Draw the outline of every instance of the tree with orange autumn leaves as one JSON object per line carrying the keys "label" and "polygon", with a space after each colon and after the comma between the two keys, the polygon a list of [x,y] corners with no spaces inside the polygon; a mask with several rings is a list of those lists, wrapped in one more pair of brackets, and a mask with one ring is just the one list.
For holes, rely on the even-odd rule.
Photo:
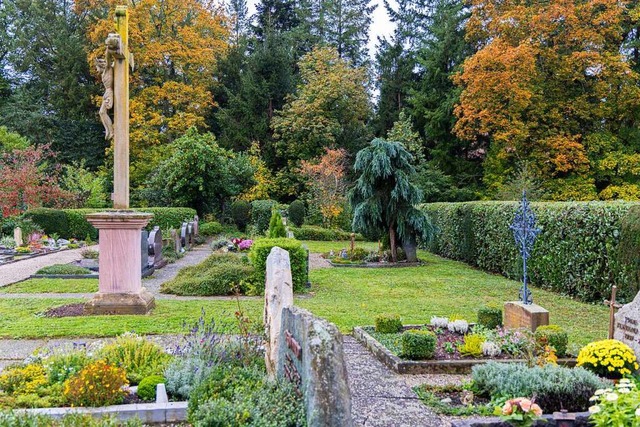
{"label": "tree with orange autumn leaves", "polygon": [[484,182],[491,195],[499,192],[507,183],[509,176],[515,174],[519,163],[526,162],[543,185],[547,198],[558,200],[577,200],[625,198],[640,200],[640,136],[636,130],[640,108],[639,77],[620,50],[632,14],[616,0],[582,1],[578,0],[538,1],[507,0],[498,2],[489,0],[471,0],[472,15],[467,24],[467,38],[478,47],[477,52],[465,61],[462,70],[454,79],[463,89],[455,112],[458,118],[454,131],[458,137],[467,141],[472,151],[484,156]]}
{"label": "tree with orange autumn leaves", "polygon": [[[129,44],[135,60],[135,70],[131,73],[130,126],[131,177],[134,187],[140,184],[154,167],[162,160],[167,144],[181,136],[191,127],[202,129],[206,128],[205,118],[215,104],[210,91],[214,83],[214,72],[218,59],[225,54],[228,44],[229,28],[224,12],[218,3],[199,0],[130,0],[129,5]],[[113,17],[116,4],[122,4],[122,0],[78,0],[77,5],[78,13],[88,13],[96,17],[88,32],[88,37],[92,47],[87,59],[92,65],[95,59],[104,55],[104,40],[109,33],[114,31]]]}

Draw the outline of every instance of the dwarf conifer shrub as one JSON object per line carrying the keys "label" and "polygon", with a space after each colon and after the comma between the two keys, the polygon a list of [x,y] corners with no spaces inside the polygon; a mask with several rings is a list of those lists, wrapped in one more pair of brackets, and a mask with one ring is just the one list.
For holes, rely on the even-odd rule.
{"label": "dwarf conifer shrub", "polygon": [[483,335],[479,334],[475,334],[471,333],[464,336],[464,340],[463,344],[459,345],[458,349],[461,355],[465,356],[476,357],[481,357],[483,354],[482,350],[482,346],[486,339]]}
{"label": "dwarf conifer shrub", "polygon": [[534,334],[536,343],[541,346],[549,345],[553,347],[558,357],[563,357],[566,353],[568,342],[568,333],[559,325],[552,324],[550,325],[544,325],[537,328]]}
{"label": "dwarf conifer shrub", "polygon": [[502,310],[497,307],[481,307],[477,313],[477,323],[481,326],[491,330],[496,328],[502,325]]}
{"label": "dwarf conifer shrub", "polygon": [[386,314],[384,315],[380,315],[375,318],[375,331],[381,333],[397,333],[402,331],[403,327],[401,320],[399,315],[395,314]]}
{"label": "dwarf conifer shrub", "polygon": [[304,202],[300,200],[295,200],[289,205],[288,212],[288,217],[292,224],[297,227],[301,227],[303,225],[306,214],[306,211]]}
{"label": "dwarf conifer shrub", "polygon": [[404,332],[401,337],[401,343],[402,349],[401,356],[405,358],[414,360],[429,359],[434,357],[437,340],[436,336],[433,332],[426,330],[415,330],[411,329]]}
{"label": "dwarf conifer shrub", "polygon": [[274,238],[286,238],[286,230],[281,216],[278,210],[274,210],[271,217],[269,227],[269,238],[273,239]]}

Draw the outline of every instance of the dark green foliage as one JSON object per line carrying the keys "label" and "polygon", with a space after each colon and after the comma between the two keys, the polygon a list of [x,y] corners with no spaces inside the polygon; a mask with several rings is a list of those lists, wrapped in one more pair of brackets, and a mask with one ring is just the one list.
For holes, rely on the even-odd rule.
{"label": "dark green foliage", "polygon": [[268,230],[273,209],[278,203],[272,200],[256,200],[251,203],[252,208],[251,213],[252,223],[258,233],[261,234]]}
{"label": "dark green foliage", "polygon": [[632,293],[640,289],[640,206],[632,206],[629,210],[622,218],[620,226],[620,238],[617,250],[617,266],[616,271],[625,278],[630,289],[627,293],[628,297],[633,297]]}
{"label": "dark green foliage", "polygon": [[530,368],[523,364],[490,362],[486,364],[474,366],[472,370],[473,387],[480,395],[489,396],[494,399],[505,398],[526,397],[530,398],[535,397],[536,401],[545,412],[549,413],[565,409],[571,412],[577,412],[586,411],[589,406],[589,399],[597,389],[608,387],[603,380],[594,374],[582,368],[568,368],[548,364],[543,367],[536,367]]}
{"label": "dark green foliage", "polygon": [[35,273],[38,275],[81,275],[92,274],[91,270],[81,267],[73,265],[63,264],[57,264],[49,266],[40,269]]}
{"label": "dark green foliage", "polygon": [[[563,294],[573,296],[587,302],[597,302],[610,297],[610,289],[612,282],[618,285],[620,300],[627,301],[633,298],[638,290],[630,274],[619,267],[620,263],[618,259],[622,220],[634,203],[628,202],[557,202],[553,203],[532,203],[538,226],[542,231],[538,236],[528,264],[529,277],[532,284]],[[502,274],[512,279],[521,280],[521,259],[509,226],[513,220],[517,206],[515,202],[470,202],[466,203],[438,203],[423,205],[423,209],[429,214],[438,232],[432,243],[426,246],[436,254],[465,262],[486,271]]]}
{"label": "dark green foliage", "polygon": [[237,290],[244,293],[244,285],[253,280],[255,269],[250,265],[239,255],[229,253],[227,254],[214,254],[198,265],[183,268],[174,279],[162,284],[160,292],[181,295],[190,295],[205,296],[228,295],[232,294]]}
{"label": "dark green foliage", "polygon": [[287,251],[290,258],[293,286],[294,292],[300,292],[304,291],[308,279],[307,270],[307,252],[298,240],[286,238],[280,238],[278,239],[261,239],[254,241],[249,253],[249,258],[255,269],[255,283],[261,284],[260,293],[264,292],[263,285],[265,283],[266,265],[266,260],[272,248],[277,246]]}
{"label": "dark green foliage", "polygon": [[483,327],[491,330],[496,328],[502,325],[502,309],[498,307],[481,307],[477,313],[477,324]]}
{"label": "dark green foliage", "polygon": [[295,227],[300,227],[303,225],[306,214],[306,210],[304,202],[298,199],[291,203],[288,209],[288,218]]}
{"label": "dark green foliage", "polygon": [[405,358],[415,360],[430,359],[434,357],[437,340],[437,336],[431,331],[425,330],[407,330],[401,335],[402,357]]}
{"label": "dark green foliage", "polygon": [[[368,236],[381,236],[387,234],[390,239],[393,262],[397,260],[396,246],[415,245],[416,237],[426,241],[430,240],[433,234],[433,229],[429,217],[415,206],[422,201],[422,193],[411,181],[411,177],[415,170],[412,164],[412,156],[401,143],[389,141],[377,138],[367,147],[358,152],[354,168],[355,173],[359,175],[354,188],[349,192],[349,199],[354,211],[353,229]],[[417,261],[411,257],[410,261]]]}
{"label": "dark green foliage", "polygon": [[156,388],[157,384],[165,383],[164,377],[160,375],[152,375],[142,379],[138,385],[137,394],[142,400],[148,401],[155,400],[156,396]]}
{"label": "dark green foliage", "polygon": [[189,397],[188,420],[192,425],[213,427],[218,426],[293,427],[301,427],[306,425],[304,403],[302,397],[291,383],[279,380],[273,381],[268,379],[263,367],[255,366],[242,367],[232,366],[216,366],[205,380],[200,383],[192,392]]}
{"label": "dark green foliage", "polygon": [[[329,229],[317,226],[304,225],[300,228],[288,227],[293,232],[296,239],[301,240],[326,241],[349,241],[351,238],[351,233],[337,229]],[[363,241],[364,237],[358,233],[354,236],[356,241]]]}
{"label": "dark green foliage", "polygon": [[230,209],[231,218],[236,225],[240,231],[245,231],[246,227],[251,221],[251,214],[252,208],[251,203],[243,200],[237,200],[232,203]]}
{"label": "dark green foliage", "polygon": [[272,239],[277,238],[286,238],[286,230],[282,220],[282,218],[278,210],[274,210],[271,216],[269,227],[268,237]]}
{"label": "dark green foliage", "polygon": [[213,221],[212,222],[202,223],[199,226],[199,231],[200,235],[207,237],[216,235],[222,233],[223,229],[222,225],[219,222]]}
{"label": "dark green foliage", "polygon": [[67,230],[69,226],[68,220],[64,211],[56,209],[44,208],[38,208],[27,211],[23,214],[23,218],[31,220],[42,228],[45,233],[49,235],[55,233],[60,234],[62,237],[68,237],[61,235],[59,230]]}
{"label": "dark green foliage", "polygon": [[[87,235],[94,241],[98,239],[98,232],[86,219],[86,214],[107,211],[110,209],[48,209],[42,208],[27,211],[23,216],[25,218],[33,218],[33,222],[41,226],[42,228],[46,227],[45,232],[49,234],[57,233],[61,238],[69,239],[72,238],[84,239]],[[133,208],[134,211],[151,213],[153,216],[146,228],[150,230],[157,226],[164,230],[172,228],[179,229],[183,222],[192,220],[196,214],[195,210],[190,208],[172,207],[148,207],[146,208]]]}
{"label": "dark green foliage", "polygon": [[566,331],[558,325],[552,324],[550,325],[539,326],[536,330],[534,334],[537,343],[542,346],[549,345],[555,348],[557,357],[563,357],[565,356],[568,344],[568,335]]}
{"label": "dark green foliage", "polygon": [[386,315],[380,315],[375,318],[375,331],[381,333],[397,333],[403,330],[403,326],[399,315],[395,314],[388,314]]}

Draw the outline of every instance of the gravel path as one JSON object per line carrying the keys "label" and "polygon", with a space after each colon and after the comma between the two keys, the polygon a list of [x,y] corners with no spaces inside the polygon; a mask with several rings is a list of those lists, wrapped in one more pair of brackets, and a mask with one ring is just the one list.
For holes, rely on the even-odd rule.
{"label": "gravel path", "polygon": [[310,253],[309,256],[309,268],[311,269],[328,268],[333,268],[329,262],[329,261],[321,257],[321,254],[317,253]]}
{"label": "gravel path", "polygon": [[[65,264],[82,259],[81,253],[82,249],[72,249],[23,260],[8,264],[0,265],[0,287],[23,280],[34,274],[40,269],[44,267],[56,264]],[[90,249],[99,249],[95,246]]]}
{"label": "gravel path", "polygon": [[192,248],[191,251],[185,253],[185,255],[174,263],[169,264],[162,268],[154,272],[152,276],[143,279],[142,284],[146,289],[150,291],[153,295],[157,297],[161,296],[160,291],[160,285],[163,283],[172,279],[178,274],[179,270],[185,267],[195,265],[205,260],[212,252],[211,247],[207,244]]}

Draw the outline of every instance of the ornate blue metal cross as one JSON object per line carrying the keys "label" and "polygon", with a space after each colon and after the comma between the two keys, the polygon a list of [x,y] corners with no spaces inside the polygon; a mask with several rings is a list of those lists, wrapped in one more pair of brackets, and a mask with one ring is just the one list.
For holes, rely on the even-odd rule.
{"label": "ornate blue metal cross", "polygon": [[525,304],[532,304],[533,300],[527,282],[527,260],[531,253],[536,237],[541,230],[535,227],[536,218],[530,207],[529,202],[526,197],[526,191],[523,191],[522,199],[517,211],[513,222],[510,226],[510,229],[513,230],[515,241],[519,248],[522,257],[523,269],[523,285],[520,291],[520,300]]}

